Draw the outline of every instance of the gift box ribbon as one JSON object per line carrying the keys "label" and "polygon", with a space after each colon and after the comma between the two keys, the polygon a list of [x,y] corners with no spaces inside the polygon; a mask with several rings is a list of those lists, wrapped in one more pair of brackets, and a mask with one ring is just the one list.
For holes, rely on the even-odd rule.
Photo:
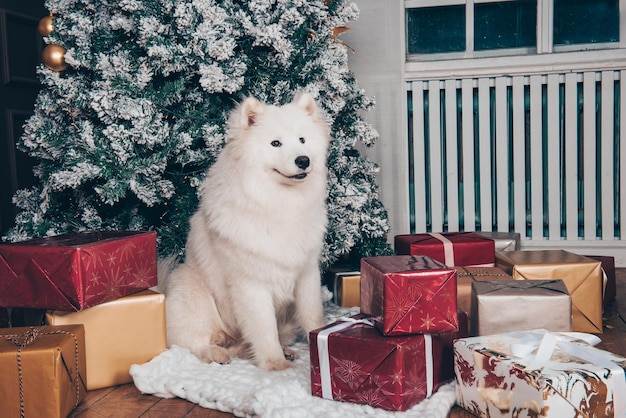
{"label": "gift box ribbon", "polygon": [[[548,362],[557,348],[566,353],[593,364],[598,365],[610,371],[610,378],[613,385],[613,396],[614,416],[626,416],[626,401],[622,400],[621,394],[626,393],[626,376],[624,370],[612,360],[612,354],[591,348],[601,341],[596,335],[577,332],[568,332],[560,333],[527,331],[507,334],[520,339],[517,343],[511,344],[511,351],[514,356],[528,361],[525,370],[539,370]],[[575,343],[576,340],[582,340],[586,345]],[[536,355],[532,354],[536,349]]]}
{"label": "gift box ribbon", "polygon": [[[566,289],[564,289],[558,284],[562,283],[562,280],[559,279],[555,280],[544,281],[536,280],[516,280],[497,282],[489,282],[490,290],[485,290],[484,293],[490,293],[507,289],[521,289],[525,290],[532,289],[543,289],[565,294],[569,295]],[[593,334],[584,334],[588,336]],[[577,333],[581,335],[585,333]],[[595,345],[594,343],[589,345]]]}
{"label": "gift box ribbon", "polygon": [[[342,317],[340,322],[330,327],[319,332],[317,338],[317,349],[320,362],[320,371],[322,394],[322,398],[333,400],[332,392],[330,363],[330,358],[328,345],[329,335],[359,324],[364,324],[373,327],[373,323],[366,319],[358,319],[346,317]],[[423,334],[425,345],[424,349],[425,353],[426,383],[426,398],[430,397],[433,391],[434,382],[433,373],[434,366],[432,344],[432,336],[429,334]]]}
{"label": "gift box ribbon", "polygon": [[503,271],[499,271],[499,269],[494,267],[493,266],[491,270],[482,265],[482,269],[480,266],[471,266],[476,268],[471,271],[466,268],[468,267],[460,266],[455,266],[460,270],[457,270],[457,277],[469,277],[473,279],[477,277],[505,277],[507,276],[512,278],[510,275]]}
{"label": "gift box ribbon", "polygon": [[[20,417],[25,417],[25,407],[23,390],[22,363],[21,355],[22,349],[34,342],[39,336],[48,335],[58,335],[60,334],[69,335],[74,339],[75,357],[75,365],[76,375],[74,378],[76,389],[76,399],[74,409],[80,402],[80,390],[81,386],[86,387],[80,376],[79,369],[79,348],[78,341],[75,335],[69,332],[61,330],[46,331],[44,327],[31,327],[27,330],[20,334],[4,335],[5,339],[11,342],[17,346],[17,352],[16,354],[17,360],[19,393],[20,405]],[[66,370],[70,378],[72,378],[70,371],[65,364]]]}

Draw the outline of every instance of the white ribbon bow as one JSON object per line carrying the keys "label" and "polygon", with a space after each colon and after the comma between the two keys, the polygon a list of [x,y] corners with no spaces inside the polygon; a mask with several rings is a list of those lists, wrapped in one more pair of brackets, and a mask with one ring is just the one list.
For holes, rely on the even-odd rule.
{"label": "white ribbon bow", "polygon": [[[511,344],[511,351],[514,356],[528,361],[525,370],[540,370],[548,362],[557,348],[562,351],[578,358],[607,369],[610,371],[610,380],[613,386],[613,393],[612,393],[615,417],[626,417],[626,403],[622,399],[626,392],[626,376],[624,370],[612,360],[605,351],[593,349],[601,340],[596,335],[577,332],[570,332],[556,333],[538,330],[525,332],[515,332],[507,334],[520,339],[518,343]],[[573,342],[577,340],[583,340],[588,346]],[[531,355],[536,349],[536,355]]]}

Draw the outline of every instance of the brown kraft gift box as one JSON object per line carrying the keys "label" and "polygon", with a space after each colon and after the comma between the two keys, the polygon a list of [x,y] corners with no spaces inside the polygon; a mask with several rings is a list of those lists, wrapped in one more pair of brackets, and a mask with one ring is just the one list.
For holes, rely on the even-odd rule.
{"label": "brown kraft gift box", "polygon": [[530,250],[526,251],[508,251],[496,253],[496,265],[511,274],[515,279],[528,280],[545,280],[562,279],[571,295],[572,303],[572,331],[591,333],[602,333],[602,286],[603,276],[600,262],[592,259],[563,250]]}
{"label": "brown kraft gift box", "polygon": [[21,327],[0,329],[0,416],[4,418],[28,417],[65,418],[85,397],[86,364],[84,327],[80,325]]}

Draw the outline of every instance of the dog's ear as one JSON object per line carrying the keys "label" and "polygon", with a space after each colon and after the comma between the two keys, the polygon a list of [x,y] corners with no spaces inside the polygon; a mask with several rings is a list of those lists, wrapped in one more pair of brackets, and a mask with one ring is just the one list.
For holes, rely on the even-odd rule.
{"label": "dog's ear", "polygon": [[240,106],[239,112],[240,122],[240,126],[245,129],[255,124],[258,117],[263,111],[263,105],[256,99],[252,97],[247,97],[244,101]]}
{"label": "dog's ear", "polygon": [[314,99],[310,94],[306,93],[298,93],[294,99],[294,103],[295,103],[300,107],[304,109],[307,113],[309,115],[315,120],[319,120],[318,108],[316,103]]}

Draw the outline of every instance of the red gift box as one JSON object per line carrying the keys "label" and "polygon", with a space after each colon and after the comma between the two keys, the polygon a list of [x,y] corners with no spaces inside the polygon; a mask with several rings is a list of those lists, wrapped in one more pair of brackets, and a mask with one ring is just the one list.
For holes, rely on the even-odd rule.
{"label": "red gift box", "polygon": [[450,367],[444,367],[445,363],[453,364],[452,349],[446,351],[448,358],[444,359],[445,344],[451,345],[451,338],[446,339],[438,334],[426,334],[392,337],[385,337],[369,323],[362,323],[364,315],[358,315],[310,332],[311,393],[315,396],[339,401],[363,404],[394,411],[404,411],[431,395],[443,384],[452,378]]}
{"label": "red gift box", "polygon": [[66,311],[77,311],[122,297],[148,288],[157,284],[156,261],[156,233],[136,231],[100,231],[65,234],[53,237],[39,238],[16,243],[0,245],[0,307],[52,309]]}
{"label": "red gift box", "polygon": [[429,233],[396,235],[394,241],[395,252],[399,255],[425,255],[448,266],[474,266],[493,267],[495,262],[495,244],[494,240],[473,232],[446,232],[442,233]]}
{"label": "red gift box", "polygon": [[360,305],[361,313],[370,316],[377,329],[386,336],[453,331],[458,331],[456,271],[428,257],[407,255],[403,256],[382,256],[361,258],[361,301]]}

